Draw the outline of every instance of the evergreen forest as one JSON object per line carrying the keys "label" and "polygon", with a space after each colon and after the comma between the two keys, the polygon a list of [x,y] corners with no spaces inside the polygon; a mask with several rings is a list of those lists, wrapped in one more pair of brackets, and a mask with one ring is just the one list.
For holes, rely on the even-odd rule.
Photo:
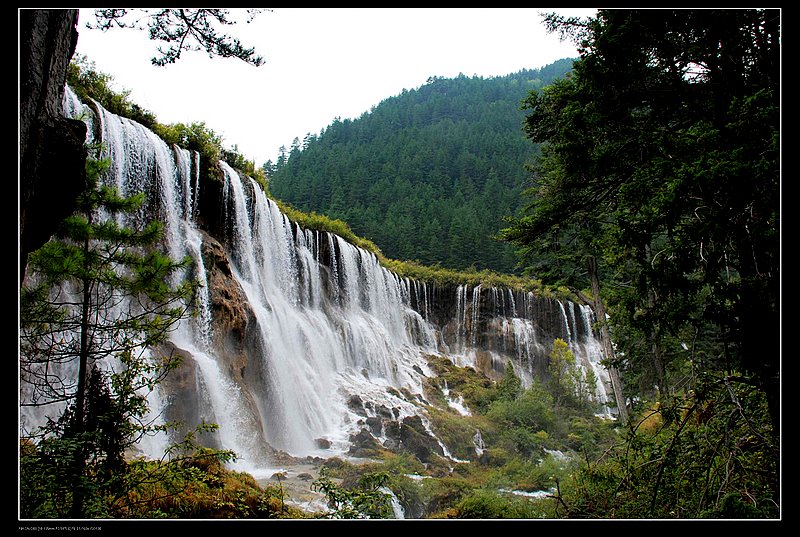
{"label": "evergreen forest", "polygon": [[288,151],[283,148],[277,162],[264,165],[272,194],[305,212],[313,211],[347,222],[357,234],[374,242],[389,257],[458,269],[475,268],[510,273],[516,270],[517,260],[512,246],[497,239],[504,217],[515,214],[523,202],[520,195],[529,177],[524,168],[537,153],[537,145],[529,142],[522,129],[524,114],[520,104],[527,94],[549,84],[569,71],[572,60],[564,59],[550,65],[493,78],[459,76],[454,78],[431,77],[425,85],[385,100],[355,120],[337,120],[318,135],[308,135],[301,141],[296,139]]}

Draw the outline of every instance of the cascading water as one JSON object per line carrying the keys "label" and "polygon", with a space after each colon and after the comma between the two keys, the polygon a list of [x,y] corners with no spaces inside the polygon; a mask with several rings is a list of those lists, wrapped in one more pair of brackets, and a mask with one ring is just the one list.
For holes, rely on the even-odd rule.
{"label": "cascading water", "polygon": [[462,285],[457,290],[454,336],[450,347],[459,365],[478,367],[479,354],[488,355],[491,365],[512,363],[516,374],[526,387],[546,369],[545,364],[555,338],[564,339],[585,374],[591,371],[596,380],[593,399],[599,407],[598,415],[605,417],[614,416],[609,404],[610,376],[600,362],[603,356],[601,343],[595,338],[592,327],[593,313],[589,306],[538,297],[531,293],[519,293],[516,297],[514,291],[476,286],[471,289]]}
{"label": "cascading water", "polygon": [[586,335],[581,342],[581,344],[585,350],[580,356],[585,359],[584,366],[590,367],[594,373],[596,381],[595,391],[597,395],[596,399],[601,406],[598,415],[612,419],[615,415],[609,405],[608,391],[611,386],[611,378],[608,370],[600,363],[604,356],[602,346],[598,340],[592,336],[592,323],[594,315],[589,306],[584,305],[580,306],[581,320],[585,329]]}
{"label": "cascading water", "polygon": [[375,257],[335,236],[329,246],[335,253],[332,272],[341,283],[334,293],[326,294],[323,285],[323,268],[314,252],[318,251],[320,236],[297,229],[254,183],[247,184],[236,172],[223,163],[226,185],[230,189],[235,219],[232,248],[233,269],[258,320],[265,384],[255,396],[262,411],[263,428],[267,441],[276,448],[295,454],[314,453],[320,438],[336,445],[344,445],[356,422],[346,406],[348,394],[358,394],[363,400],[415,412],[411,404],[400,400],[389,401],[383,386],[407,387],[418,394],[421,390],[420,378],[413,368],[428,368],[419,351],[435,352],[433,331],[416,312],[403,303],[399,277],[380,266]]}
{"label": "cascading water", "polygon": [[[562,303],[537,298],[531,293],[463,285],[454,290],[455,311],[442,321],[429,284],[403,279],[381,266],[376,256],[330,233],[303,229],[291,222],[251,179],[241,176],[222,161],[220,201],[226,236],[211,238],[198,225],[200,186],[198,154],[169,146],[142,125],[107,112],[101,106],[84,107],[68,88],[64,112],[86,120],[113,164],[104,180],[127,195],[143,191],[147,196],[146,207],[127,224],[138,225],[156,217],[165,224],[165,247],[174,259],[190,256],[194,263],[184,277],[193,277],[201,284],[194,302],[196,316],[181,321],[170,342],[189,359],[192,388],[178,393],[154,392],[149,400],[155,416],[165,414],[176,399],[184,398],[196,419],[219,424],[214,443],[239,455],[237,468],[255,473],[271,464],[265,445],[296,455],[328,455],[347,452],[351,436],[383,409],[389,409],[395,419],[418,415],[424,377],[431,376],[425,354],[447,353],[457,365],[476,366],[480,355],[489,355],[491,364],[512,363],[525,384],[530,384],[554,337],[563,337],[583,365],[596,373],[598,400],[605,404],[606,371],[600,364],[600,346],[592,335],[590,309]],[[230,339],[216,317],[219,299],[205,249],[216,238],[225,250],[234,284],[241,289],[242,305],[250,313],[245,330],[235,341],[246,358],[236,363],[228,356]],[[160,437],[140,446],[145,454],[160,458],[170,439]],[[543,331],[543,326],[561,326],[555,333]],[[444,336],[444,324],[452,324],[451,336]],[[417,402],[400,394],[417,394]],[[353,409],[353,396],[361,405]],[[497,336],[503,343],[491,344]]]}

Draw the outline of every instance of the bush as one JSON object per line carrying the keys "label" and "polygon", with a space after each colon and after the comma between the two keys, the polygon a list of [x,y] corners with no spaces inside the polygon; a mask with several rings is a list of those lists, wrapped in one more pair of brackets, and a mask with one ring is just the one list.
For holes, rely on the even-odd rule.
{"label": "bush", "polygon": [[130,90],[117,91],[112,89],[113,77],[97,71],[94,64],[87,57],[77,54],[68,67],[67,74],[67,83],[83,103],[93,99],[101,104],[105,109],[115,114],[129,118],[149,128],[153,127],[156,123],[155,115],[151,112],[144,109],[129,99]]}
{"label": "bush", "polygon": [[470,519],[519,519],[538,518],[539,511],[528,500],[489,490],[479,490],[471,493],[458,502],[454,508],[455,518]]}
{"label": "bush", "polygon": [[600,459],[582,467],[563,486],[566,515],[574,517],[631,518],[773,518],[779,516],[778,437],[773,433],[764,395],[748,383],[740,383],[729,376],[714,378],[710,376],[698,384],[696,390],[674,400],[647,408],[638,421],[634,420],[627,436],[618,448],[604,453]]}

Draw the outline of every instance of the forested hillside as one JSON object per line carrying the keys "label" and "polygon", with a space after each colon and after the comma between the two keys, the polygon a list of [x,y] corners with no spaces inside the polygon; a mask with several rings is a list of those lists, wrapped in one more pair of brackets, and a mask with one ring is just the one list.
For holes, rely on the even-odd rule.
{"label": "forested hillside", "polygon": [[266,163],[272,194],[302,210],[318,212],[347,222],[356,233],[375,242],[387,256],[461,269],[473,266],[511,273],[517,262],[511,245],[493,239],[503,226],[503,217],[516,214],[522,201],[520,194],[529,176],[524,167],[538,151],[521,129],[525,118],[520,104],[531,90],[541,88],[568,72],[573,60],[565,59],[545,67],[492,78],[459,76],[452,79],[434,77],[421,87],[387,99],[356,120],[337,120],[318,135],[309,135],[281,153],[277,163]]}

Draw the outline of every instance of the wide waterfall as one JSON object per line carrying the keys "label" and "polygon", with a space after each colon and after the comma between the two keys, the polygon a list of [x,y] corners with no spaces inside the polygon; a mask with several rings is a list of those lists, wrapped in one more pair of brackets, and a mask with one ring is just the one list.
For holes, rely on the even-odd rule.
{"label": "wide waterfall", "polygon": [[[345,447],[355,421],[346,405],[346,396],[358,394],[363,401],[372,401],[376,405],[387,405],[385,386],[405,387],[416,393],[421,391],[420,376],[415,369],[428,369],[421,352],[436,352],[433,330],[404,300],[407,290],[402,280],[379,265],[375,256],[351,245],[337,236],[301,230],[289,221],[252,181],[244,180],[223,162],[225,188],[233,208],[231,254],[233,269],[257,318],[261,365],[265,382],[254,394],[261,413],[266,441],[275,447],[294,453],[313,453],[320,439]],[[319,260],[320,240],[333,253],[331,269]],[[413,414],[416,408],[397,398],[389,405]]]}
{"label": "wide waterfall", "polygon": [[[67,87],[65,114],[86,120],[92,141],[100,142],[112,164],[104,180],[125,195],[144,191],[148,201],[131,225],[157,218],[166,224],[165,246],[174,258],[191,257],[192,267],[184,276],[200,281],[194,316],[183,321],[170,339],[175,350],[187,358],[179,384],[167,382],[150,396],[154,416],[175,416],[219,424],[213,443],[239,454],[238,468],[254,472],[271,465],[269,448],[300,456],[345,453],[366,420],[388,411],[395,420],[420,415],[424,379],[432,375],[425,355],[446,354],[458,365],[499,372],[511,363],[526,385],[540,373],[554,337],[564,338],[584,368],[592,368],[597,379],[596,399],[608,414],[608,375],[599,362],[603,354],[592,330],[592,313],[588,307],[504,289],[460,286],[449,290],[402,278],[381,266],[376,256],[330,233],[303,229],[288,219],[256,182],[220,162],[220,213],[224,215],[225,228],[213,234],[203,227],[198,154],[169,145],[143,126],[105,111],[100,105],[83,106]],[[140,447],[145,454],[159,458],[170,439],[151,439]],[[453,307],[442,314],[442,292]]]}

